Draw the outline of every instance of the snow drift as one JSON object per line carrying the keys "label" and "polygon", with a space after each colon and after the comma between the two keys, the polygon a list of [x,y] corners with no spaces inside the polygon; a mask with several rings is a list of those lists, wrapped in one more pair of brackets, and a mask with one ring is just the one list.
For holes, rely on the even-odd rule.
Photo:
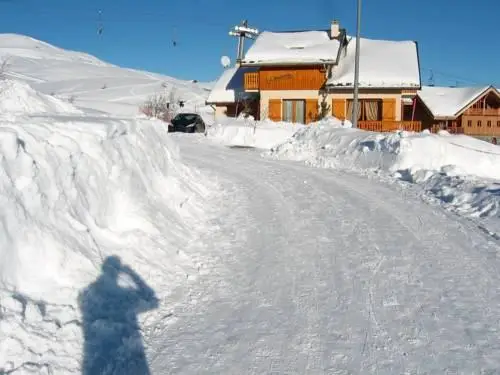
{"label": "snow drift", "polygon": [[79,293],[100,275],[103,260],[116,255],[125,264],[130,265],[151,287],[160,301],[169,294],[174,286],[195,275],[199,266],[182,250],[203,231],[206,215],[204,200],[213,189],[203,176],[183,165],[163,123],[152,121],[127,121],[105,120],[97,124],[76,118],[71,120],[22,117],[18,116],[15,121],[0,118],[0,289],[0,373],[25,373],[56,374],[79,373],[82,354],[82,321],[77,301]]}
{"label": "snow drift", "polygon": [[0,80],[0,115],[13,114],[44,114],[48,113],[53,114],[82,114],[82,111],[78,109],[71,104],[54,97],[35,91],[32,87],[25,83],[19,81],[9,80]]}
{"label": "snow drift", "polygon": [[[265,149],[269,149],[288,140],[298,131],[305,128],[307,126],[299,123],[275,122],[268,120],[256,121],[251,117],[245,118],[241,115],[238,119],[230,118],[226,118],[218,121],[207,130],[208,137],[214,141],[225,145],[232,146],[252,147]],[[312,127],[324,124],[329,124],[330,126],[351,127],[352,125],[349,121],[341,122],[330,117],[320,121],[307,125]]]}
{"label": "snow drift", "polygon": [[496,146],[477,139],[462,135],[451,135],[445,132],[436,135],[425,131],[421,133],[398,132],[390,133],[375,133],[352,129],[340,129],[337,122],[333,122],[301,129],[290,139],[271,149],[266,155],[274,158],[301,161],[313,166],[353,171],[380,176],[421,185],[433,198],[438,198],[448,206],[472,216],[488,216],[497,214],[500,201],[497,194],[486,194],[497,191],[500,178],[498,166],[500,162],[500,149]]}

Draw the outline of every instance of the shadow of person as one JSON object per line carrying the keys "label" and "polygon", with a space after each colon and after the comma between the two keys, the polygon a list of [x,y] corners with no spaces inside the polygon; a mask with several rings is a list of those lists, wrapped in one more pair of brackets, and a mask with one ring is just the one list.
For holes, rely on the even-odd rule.
{"label": "shadow of person", "polygon": [[106,258],[102,265],[102,273],[97,279],[79,294],[79,304],[83,319],[84,347],[82,370],[82,375],[100,375],[123,374],[146,375],[150,374],[144,350],[138,319],[138,314],[158,307],[158,301],[153,290],[129,267],[122,264],[119,257],[111,256]]}

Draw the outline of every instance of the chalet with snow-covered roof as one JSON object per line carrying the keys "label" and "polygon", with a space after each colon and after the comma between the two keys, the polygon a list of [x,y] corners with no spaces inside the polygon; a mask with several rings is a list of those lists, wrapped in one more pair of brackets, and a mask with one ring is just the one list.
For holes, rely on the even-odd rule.
{"label": "chalet with snow-covered roof", "polygon": [[[285,32],[261,32],[232,72],[226,70],[215,86],[207,102],[214,105],[218,114],[225,110],[230,114],[239,101],[238,95],[229,97],[233,102],[223,102],[225,90],[233,90],[237,86],[240,93],[247,95],[245,100],[253,97],[258,102],[254,116],[279,121],[309,123],[318,119],[318,113],[325,112],[342,119],[351,119],[353,102],[355,38],[348,36],[335,20],[328,30]],[[410,130],[420,130],[420,122],[411,120],[414,99],[421,86],[417,43],[413,41],[397,41],[377,40],[362,38],[360,42],[360,75],[359,96],[361,103],[358,116],[360,128],[380,131],[402,128]]]}
{"label": "chalet with snow-covered roof", "polygon": [[418,99],[416,102],[414,118],[422,122],[423,128],[435,130],[442,129],[447,130],[453,133],[461,133],[473,136],[500,136],[500,92],[492,86],[474,87],[446,87],[424,86],[418,93]]}

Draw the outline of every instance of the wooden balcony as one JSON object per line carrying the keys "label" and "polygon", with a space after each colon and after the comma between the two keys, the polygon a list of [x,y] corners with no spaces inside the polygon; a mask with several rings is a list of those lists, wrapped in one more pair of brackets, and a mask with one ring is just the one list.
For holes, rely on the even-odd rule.
{"label": "wooden balcony", "polygon": [[422,130],[422,125],[420,121],[359,121],[358,124],[359,129],[376,132],[389,132],[399,130],[419,132]]}
{"label": "wooden balcony", "polygon": [[470,108],[466,110],[464,114],[466,115],[470,115],[479,116],[477,115],[484,116],[500,116],[500,108],[498,109],[490,109],[474,108]]}
{"label": "wooden balcony", "polygon": [[259,73],[257,72],[247,72],[245,73],[244,74],[244,90],[247,91],[251,91],[258,90],[259,88]]}

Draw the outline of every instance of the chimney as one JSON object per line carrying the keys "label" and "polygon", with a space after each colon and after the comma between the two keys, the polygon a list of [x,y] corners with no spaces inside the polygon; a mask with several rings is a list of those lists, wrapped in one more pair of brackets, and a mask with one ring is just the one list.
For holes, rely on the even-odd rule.
{"label": "chimney", "polygon": [[333,20],[331,24],[331,28],[330,30],[332,39],[338,38],[340,35],[340,26],[338,21],[337,20]]}

